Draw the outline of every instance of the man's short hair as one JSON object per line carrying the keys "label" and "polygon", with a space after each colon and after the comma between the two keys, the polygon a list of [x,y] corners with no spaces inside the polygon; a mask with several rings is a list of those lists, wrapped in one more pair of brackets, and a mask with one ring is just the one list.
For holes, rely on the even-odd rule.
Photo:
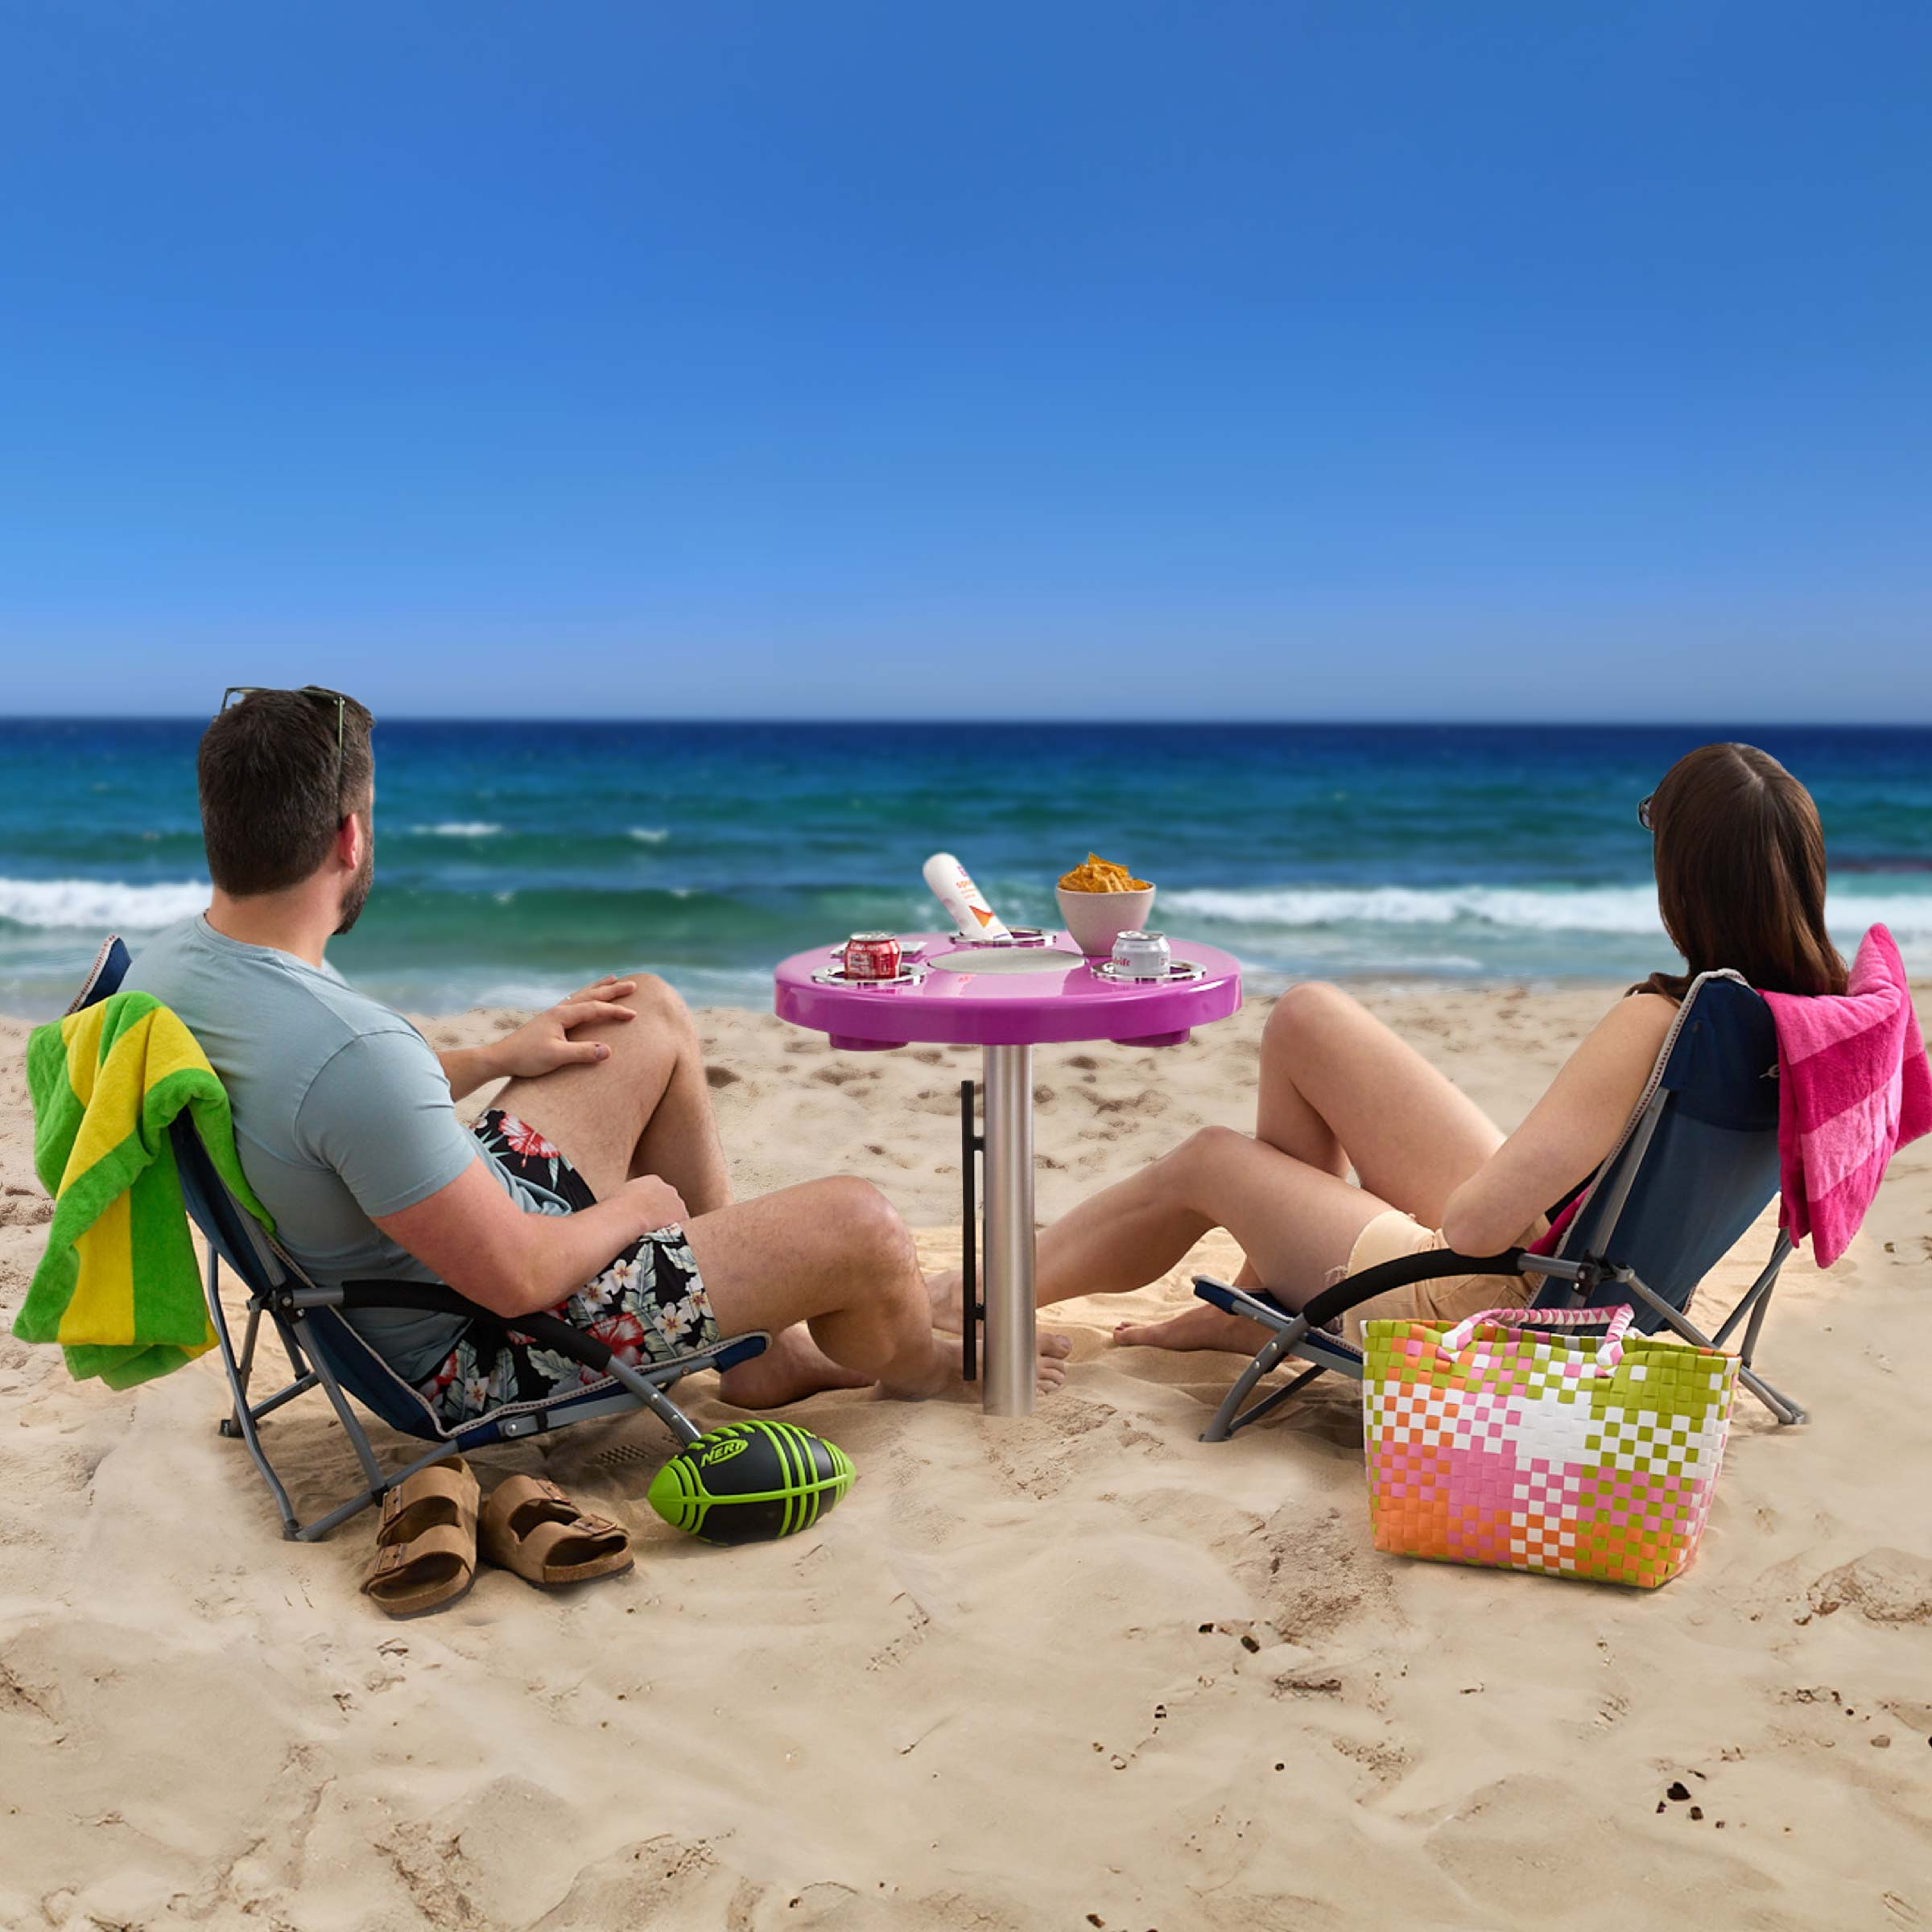
{"label": "man's short hair", "polygon": [[197,759],[198,786],[208,865],[213,884],[229,896],[244,898],[286,890],[307,880],[322,865],[345,816],[367,806],[373,791],[372,714],[353,699],[343,702],[340,760],[335,696],[276,690],[253,691],[216,717],[201,737]]}

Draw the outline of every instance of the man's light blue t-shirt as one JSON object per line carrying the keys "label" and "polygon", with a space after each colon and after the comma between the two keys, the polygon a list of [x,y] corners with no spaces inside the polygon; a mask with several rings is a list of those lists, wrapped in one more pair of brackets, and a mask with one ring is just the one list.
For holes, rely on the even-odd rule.
{"label": "man's light blue t-shirt", "polygon": [[[275,1219],[279,1239],[320,1286],[379,1279],[436,1282],[435,1274],[373,1224],[438,1193],[479,1159],[526,1212],[568,1212],[560,1198],[520,1182],[489,1158],[455,1114],[448,1083],[435,1052],[408,1020],[352,989],[327,963],[318,968],[277,949],[238,943],[213,930],[204,915],[159,932],[134,960],[124,987],[150,993],[171,1009],[199,1041],[230,1097],[237,1152],[249,1183]],[[360,1312],[346,1317],[403,1377],[415,1383],[433,1373],[467,1326],[461,1318],[402,1311]]]}

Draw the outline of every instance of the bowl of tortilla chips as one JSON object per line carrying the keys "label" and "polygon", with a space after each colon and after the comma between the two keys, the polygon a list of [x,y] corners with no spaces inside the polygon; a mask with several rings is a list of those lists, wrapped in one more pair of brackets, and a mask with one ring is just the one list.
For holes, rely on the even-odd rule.
{"label": "bowl of tortilla chips", "polygon": [[1154,901],[1155,888],[1149,882],[1133,877],[1126,869],[1090,852],[1086,861],[1059,879],[1056,894],[1064,927],[1071,939],[1088,956],[1109,956],[1119,932],[1144,929]]}

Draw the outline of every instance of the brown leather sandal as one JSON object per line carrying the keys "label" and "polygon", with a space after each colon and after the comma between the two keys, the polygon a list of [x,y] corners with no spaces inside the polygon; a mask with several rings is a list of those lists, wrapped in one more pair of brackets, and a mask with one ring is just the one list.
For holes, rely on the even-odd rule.
{"label": "brown leather sandal", "polygon": [[542,1587],[555,1587],[622,1573],[635,1563],[628,1533],[615,1521],[584,1513],[555,1484],[526,1475],[507,1478],[489,1496],[481,1517],[479,1544],[483,1557]]}
{"label": "brown leather sandal", "polygon": [[392,1618],[413,1617],[443,1607],[464,1595],[476,1581],[479,1484],[462,1457],[456,1457],[419,1472],[384,1496],[377,1538],[377,1554],[361,1590]]}

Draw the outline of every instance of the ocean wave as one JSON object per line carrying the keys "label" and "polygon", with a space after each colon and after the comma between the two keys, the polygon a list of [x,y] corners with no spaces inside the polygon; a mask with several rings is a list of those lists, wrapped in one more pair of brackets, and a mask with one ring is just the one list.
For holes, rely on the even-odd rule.
{"label": "ocean wave", "polygon": [[446,821],[433,824],[416,824],[410,828],[411,832],[417,836],[468,839],[478,839],[499,835],[505,828],[501,824],[482,821]]}
{"label": "ocean wave", "polygon": [[670,836],[668,829],[640,827],[629,828],[629,837],[639,843],[654,845],[664,843]]}
{"label": "ocean wave", "polygon": [[1166,907],[1232,924],[1294,928],[1347,925],[1435,926],[1467,922],[1536,929],[1649,934],[1661,930],[1654,891],[1647,887],[1603,887],[1563,891],[1472,886],[1441,888],[1392,886],[1192,889],[1163,894],[1158,902]]}
{"label": "ocean wave", "polygon": [[[1656,935],[1662,931],[1653,888],[1645,886],[1564,888],[1505,887],[1470,885],[1454,887],[1289,887],[1183,890],[1163,895],[1158,903],[1170,910],[1234,925],[1291,930],[1342,926],[1445,926],[1468,924],[1530,931]],[[1827,900],[1827,920],[1834,930],[1856,935],[1875,922],[1886,923],[1897,938],[1932,937],[1932,894],[1839,890]]]}
{"label": "ocean wave", "polygon": [[206,910],[212,890],[207,880],[167,881],[144,885],[87,879],[23,880],[0,877],[0,921],[36,929],[134,931],[155,930]]}

